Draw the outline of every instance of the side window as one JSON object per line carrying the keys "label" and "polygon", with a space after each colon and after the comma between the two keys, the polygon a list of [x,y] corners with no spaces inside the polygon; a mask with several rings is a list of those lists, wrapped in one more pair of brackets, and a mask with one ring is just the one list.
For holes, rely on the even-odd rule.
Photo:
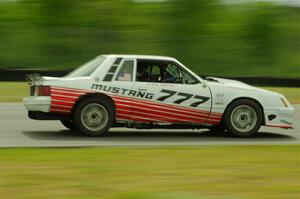
{"label": "side window", "polygon": [[154,65],[152,65],[151,68],[150,72],[149,81],[154,82],[159,82],[160,80],[161,75],[161,71],[160,67],[156,64]]}
{"label": "side window", "polygon": [[132,81],[133,79],[133,72],[134,64],[134,60],[125,60],[121,66],[119,67],[121,67],[116,77],[116,80],[119,81]]}
{"label": "side window", "polygon": [[170,83],[183,83],[182,76],[181,74],[178,66],[172,63],[168,63],[167,65],[163,67],[161,75],[161,82]]}
{"label": "side window", "polygon": [[150,76],[152,67],[154,63],[149,60],[137,60],[137,68],[136,77],[136,81],[143,82],[149,82],[150,80]]}
{"label": "side window", "polygon": [[138,60],[137,62],[137,66],[136,81],[145,82],[169,83],[184,84],[194,84],[198,83],[198,80],[189,73],[174,62],[161,60]]}
{"label": "side window", "polygon": [[183,77],[183,82],[186,84],[196,84],[200,82],[196,79],[196,78],[186,71],[182,69],[181,68],[182,79]]}

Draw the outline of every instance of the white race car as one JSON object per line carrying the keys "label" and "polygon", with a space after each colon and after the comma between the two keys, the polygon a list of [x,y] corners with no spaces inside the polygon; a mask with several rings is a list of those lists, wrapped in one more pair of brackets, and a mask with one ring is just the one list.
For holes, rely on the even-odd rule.
{"label": "white race car", "polygon": [[89,136],[98,136],[106,134],[110,127],[118,127],[123,126],[131,128],[179,128],[183,129],[204,128],[218,129],[240,137],[248,137],[256,134],[262,125],[271,127],[292,128],[293,115],[294,109],[283,95],[251,86],[238,81],[211,77],[203,79],[194,73],[174,58],[159,56],[129,55],[100,55],[62,78],[48,77],[43,77],[37,74],[26,75],[26,78],[30,85],[30,96],[23,99],[25,106],[28,110],[28,114],[31,119],[44,120],[60,120],[67,128],[81,132]]}

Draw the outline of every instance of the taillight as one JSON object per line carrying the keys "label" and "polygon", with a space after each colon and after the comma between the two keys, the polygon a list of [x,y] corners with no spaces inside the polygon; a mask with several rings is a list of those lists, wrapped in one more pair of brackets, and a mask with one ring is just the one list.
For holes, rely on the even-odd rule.
{"label": "taillight", "polygon": [[50,86],[35,86],[31,88],[31,95],[36,96],[50,96]]}

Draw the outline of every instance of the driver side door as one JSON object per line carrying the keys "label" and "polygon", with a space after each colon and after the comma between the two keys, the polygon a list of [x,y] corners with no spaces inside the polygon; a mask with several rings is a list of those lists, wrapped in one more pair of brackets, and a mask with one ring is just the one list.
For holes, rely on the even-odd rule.
{"label": "driver side door", "polygon": [[[145,99],[143,106],[132,107],[133,113],[136,111],[139,112],[143,111],[143,116],[154,120],[160,122],[185,123],[207,123],[211,108],[211,101],[210,90],[196,78],[193,76],[176,62],[161,60],[152,60],[138,59],[136,66],[136,77],[133,84],[133,89],[149,93],[153,96],[151,99]],[[144,78],[140,76],[144,74]]]}

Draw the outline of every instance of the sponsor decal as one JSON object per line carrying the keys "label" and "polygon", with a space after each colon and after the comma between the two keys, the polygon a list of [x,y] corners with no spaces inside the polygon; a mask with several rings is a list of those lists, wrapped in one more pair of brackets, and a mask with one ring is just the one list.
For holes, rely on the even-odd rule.
{"label": "sponsor decal", "polygon": [[[146,99],[153,99],[154,97],[154,93],[150,93],[145,91],[139,90],[130,89],[122,88],[114,86],[111,86],[99,84],[91,84],[91,89],[102,91],[114,94],[118,94],[128,96]],[[178,104],[180,104],[187,100],[192,99],[198,99],[197,101],[190,104],[190,106],[195,107],[196,107],[205,102],[209,100],[210,98],[205,96],[195,95],[187,93],[174,91],[172,90],[162,89],[160,92],[166,95],[161,96],[155,100],[162,102],[169,98],[173,96],[177,98],[171,103]]]}
{"label": "sponsor decal", "polygon": [[217,93],[215,96],[215,104],[223,104],[224,102],[224,94],[222,93]]}
{"label": "sponsor decal", "polygon": [[161,93],[165,93],[167,95],[164,95],[158,98],[157,100],[160,101],[164,101],[169,98],[173,96],[175,96],[177,99],[172,103],[179,104],[180,104],[187,100],[192,98],[197,99],[199,100],[189,105],[193,107],[196,107],[201,104],[209,100],[209,97],[197,95],[190,94],[188,93],[180,92],[164,89],[163,90],[162,88]]}
{"label": "sponsor decal", "polygon": [[91,89],[97,90],[99,91],[103,91],[115,94],[117,94],[129,96],[140,98],[149,99],[153,99],[154,95],[155,94],[144,91],[129,89],[112,86],[105,85],[99,84],[92,84]]}

